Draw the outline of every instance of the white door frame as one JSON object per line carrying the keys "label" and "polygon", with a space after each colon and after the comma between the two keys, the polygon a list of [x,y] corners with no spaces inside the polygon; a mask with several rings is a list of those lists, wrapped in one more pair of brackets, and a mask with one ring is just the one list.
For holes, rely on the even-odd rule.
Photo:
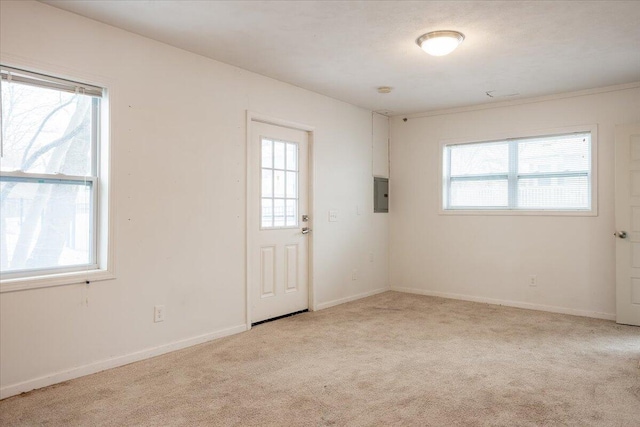
{"label": "white door frame", "polygon": [[[252,267],[249,255],[254,241],[250,224],[250,215],[256,215],[256,211],[250,212],[251,183],[254,177],[251,162],[253,152],[252,127],[253,122],[257,122],[308,132],[308,205],[308,212],[311,220],[309,225],[312,229],[315,220],[314,205],[315,169],[314,156],[314,127],[307,125],[280,119],[247,110],[246,125],[246,181],[245,204],[245,215],[246,219],[245,230],[246,239],[245,244],[245,270],[246,326],[247,330],[251,329],[251,303],[252,289],[249,281],[252,276]],[[308,305],[310,311],[315,311],[315,289],[313,283],[313,244],[314,240],[312,231],[308,236],[308,294],[309,298]]]}

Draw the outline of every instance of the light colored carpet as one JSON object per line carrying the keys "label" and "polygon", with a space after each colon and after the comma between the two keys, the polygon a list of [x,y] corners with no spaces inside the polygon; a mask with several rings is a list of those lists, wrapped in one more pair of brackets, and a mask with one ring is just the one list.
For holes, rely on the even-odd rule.
{"label": "light colored carpet", "polygon": [[60,425],[123,426],[200,425],[341,426],[380,425],[451,426],[455,425],[530,426],[572,425],[579,426],[640,426],[640,329],[606,321],[392,292],[378,295],[318,312],[303,314],[254,327],[251,331],[0,401],[0,425]]}

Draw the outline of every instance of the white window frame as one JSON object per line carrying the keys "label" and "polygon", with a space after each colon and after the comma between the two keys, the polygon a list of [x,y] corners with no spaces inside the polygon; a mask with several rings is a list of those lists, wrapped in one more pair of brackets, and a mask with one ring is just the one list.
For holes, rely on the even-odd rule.
{"label": "white window frame", "polygon": [[71,76],[54,77],[50,74],[64,75],[62,70],[57,74],[55,69],[31,71],[25,71],[29,66],[13,66],[3,63],[2,69],[12,72],[12,80],[22,83],[24,78],[42,78],[44,83],[39,86],[62,90],[69,90],[70,85],[76,85],[77,91],[83,91],[88,94],[96,95],[98,90],[102,92],[98,108],[93,108],[94,119],[99,125],[93,130],[92,141],[95,154],[93,158],[93,172],[91,176],[77,176],[38,174],[19,172],[2,172],[3,178],[25,182],[39,179],[52,182],[92,183],[93,231],[94,235],[92,263],[86,265],[37,270],[29,270],[0,274],[0,293],[82,283],[90,284],[91,282],[116,278],[114,262],[111,191],[110,168],[110,107],[112,94],[104,83],[78,83],[90,79]]}
{"label": "white window frame", "polygon": [[[514,216],[525,215],[570,216],[598,216],[598,183],[597,174],[598,132],[597,125],[584,125],[519,133],[517,135],[511,134],[494,135],[478,139],[460,139],[444,140],[440,142],[438,161],[438,173],[439,215],[510,215]],[[517,146],[517,140],[571,134],[576,133],[591,133],[591,168],[590,177],[591,209],[527,209],[510,206],[504,208],[492,207],[447,208],[446,203],[450,183],[445,163],[447,146],[468,144],[509,142],[509,170],[507,174],[489,174],[486,178],[495,178],[499,176],[509,180],[508,191],[512,192],[517,190],[517,186],[513,184],[517,179],[517,162],[512,158],[517,154],[513,148]],[[512,201],[516,199],[511,193],[508,200]],[[553,175],[545,174],[545,177]]]}

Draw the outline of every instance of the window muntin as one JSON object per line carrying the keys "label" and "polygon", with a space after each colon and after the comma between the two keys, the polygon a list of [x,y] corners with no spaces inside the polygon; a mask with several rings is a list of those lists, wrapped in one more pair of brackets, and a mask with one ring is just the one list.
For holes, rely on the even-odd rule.
{"label": "window muntin", "polygon": [[98,142],[100,119],[101,88],[1,66],[2,144],[0,163],[0,270],[3,279],[38,277],[50,274],[98,269],[97,225],[99,176],[98,165]]}
{"label": "window muntin", "polygon": [[592,151],[591,131],[575,133],[487,142],[444,145],[443,150],[443,210],[507,210],[554,211],[592,211],[592,205]]}
{"label": "window muntin", "polygon": [[287,142],[262,137],[261,142],[261,229],[292,228],[298,227],[298,144],[294,142]]}

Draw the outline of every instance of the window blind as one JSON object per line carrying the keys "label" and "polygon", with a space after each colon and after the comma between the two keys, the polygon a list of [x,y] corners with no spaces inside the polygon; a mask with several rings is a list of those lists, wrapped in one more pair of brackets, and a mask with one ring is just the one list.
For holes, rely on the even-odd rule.
{"label": "window blind", "polygon": [[94,97],[103,97],[103,88],[83,83],[79,83],[19,69],[0,65],[0,76],[2,80],[9,81],[14,81],[18,83],[40,87],[44,87],[61,91],[74,93],[78,93]]}

